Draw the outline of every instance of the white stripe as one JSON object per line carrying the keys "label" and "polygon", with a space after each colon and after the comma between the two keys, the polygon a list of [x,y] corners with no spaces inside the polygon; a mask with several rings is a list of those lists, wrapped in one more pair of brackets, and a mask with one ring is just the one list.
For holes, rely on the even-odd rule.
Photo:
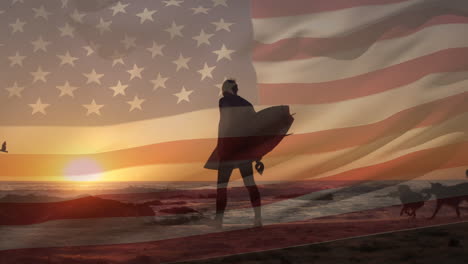
{"label": "white stripe", "polygon": [[318,57],[299,60],[275,62],[254,62],[255,69],[257,73],[257,82],[265,84],[272,83],[317,83],[330,81],[347,78],[386,68],[401,63],[440,51],[451,48],[455,48],[468,47],[468,35],[463,33],[468,31],[468,24],[448,24],[429,27],[408,36],[380,41],[369,48],[365,53],[354,59],[337,59],[330,57]]}
{"label": "white stripe", "polygon": [[[224,230],[218,231],[210,227],[201,225],[187,225],[165,226],[150,224],[152,217],[128,218],[105,218],[93,219],[59,220],[39,224],[23,226],[0,226],[2,237],[0,241],[0,250],[27,248],[38,248],[87,245],[105,245],[156,241],[233,230],[243,229],[251,227],[252,215],[251,208],[227,211],[225,220],[226,226]],[[314,204],[314,197],[339,191],[341,188],[315,192],[302,197],[304,199],[290,199],[262,206],[262,212],[265,224],[284,223],[314,219],[322,217],[354,212],[396,205],[401,204],[397,197],[381,198],[395,191],[397,187],[393,186],[371,192],[359,194],[350,198],[322,205]],[[427,176],[434,175],[440,179],[445,178],[451,180],[450,176],[460,174],[455,172],[463,172],[464,168],[450,168],[452,169],[434,171]],[[418,179],[404,183],[406,184],[420,186]]]}
{"label": "white stripe", "polygon": [[[398,134],[384,135],[371,142],[357,146],[328,152],[312,154],[304,154],[304,150],[313,149],[316,142],[305,142],[290,149],[284,154],[280,156],[268,156],[263,159],[266,169],[262,176],[256,175],[256,180],[263,181],[282,181],[316,179],[334,175],[360,168],[380,164],[420,151],[468,141],[468,112],[454,117],[440,124],[433,126],[411,129],[407,131],[402,131]],[[170,181],[215,181],[217,177],[216,171],[203,169],[204,161],[189,163],[159,164],[131,167],[103,172],[101,180],[106,181],[124,181],[130,178],[134,181],[167,181],[170,174]],[[242,186],[242,180],[236,172],[231,178],[229,186]],[[321,143],[326,145],[328,140],[334,140],[330,138]],[[451,157],[440,157],[445,160]],[[57,178],[62,177],[57,174]]]}
{"label": "white stripe", "polygon": [[[111,151],[170,141],[217,137],[217,123],[219,119],[219,109],[210,109],[175,116],[102,127],[0,127],[3,137],[8,139],[9,155],[20,154],[84,154]],[[429,75],[411,84],[381,93],[369,96],[341,102],[319,105],[291,105],[291,112],[296,113],[294,124],[290,131],[297,134],[369,124],[380,121],[403,110],[436,100],[468,91],[468,80],[444,85],[443,81],[455,79],[467,74],[467,72],[436,74]],[[258,106],[257,110],[263,108]]]}
{"label": "white stripe", "polygon": [[334,11],[313,14],[271,18],[253,19],[254,39],[257,41],[268,44],[273,43],[282,39],[291,38],[308,37],[319,38],[338,37],[350,34],[354,31],[358,30],[370,24],[374,24],[387,18],[395,16],[415,6],[427,3],[425,0],[412,0],[399,3],[384,5],[368,6],[364,6]]}
{"label": "white stripe", "polygon": [[[331,152],[308,155],[295,155],[288,157],[279,157],[267,163],[268,167],[261,179],[276,180],[293,180],[316,179],[335,175],[355,169],[371,166],[387,162],[415,152],[450,145],[448,144],[464,143],[468,141],[468,114],[463,114],[447,121],[436,126],[413,129],[398,135],[380,138],[368,144]],[[313,146],[304,142],[303,149],[313,148]],[[451,157],[440,157],[440,159],[448,159]]]}

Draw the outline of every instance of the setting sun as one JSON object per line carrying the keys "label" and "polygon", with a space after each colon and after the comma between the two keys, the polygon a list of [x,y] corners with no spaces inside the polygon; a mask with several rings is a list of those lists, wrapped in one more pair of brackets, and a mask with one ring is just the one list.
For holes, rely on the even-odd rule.
{"label": "setting sun", "polygon": [[81,159],[73,160],[66,166],[64,171],[64,175],[67,180],[74,181],[96,181],[101,179],[103,171],[102,167],[94,160],[89,158],[83,158]]}

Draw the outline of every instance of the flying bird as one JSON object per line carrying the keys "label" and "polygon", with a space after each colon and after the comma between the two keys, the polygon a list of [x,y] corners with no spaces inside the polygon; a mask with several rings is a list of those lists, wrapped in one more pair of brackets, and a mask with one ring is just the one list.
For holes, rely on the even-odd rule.
{"label": "flying bird", "polygon": [[7,141],[3,142],[2,147],[0,150],[2,152],[8,153],[7,148],[6,150],[7,146],[6,142]]}

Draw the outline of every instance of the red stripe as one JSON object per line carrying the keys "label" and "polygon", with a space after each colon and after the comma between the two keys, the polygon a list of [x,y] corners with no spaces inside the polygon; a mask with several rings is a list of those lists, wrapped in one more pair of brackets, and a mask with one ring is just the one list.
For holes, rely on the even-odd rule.
{"label": "red stripe", "polygon": [[[405,180],[414,178],[416,176],[424,175],[430,172],[437,170],[456,167],[468,166],[468,142],[457,143],[441,147],[423,150],[414,152],[389,161],[371,166],[358,168],[325,178],[328,180],[336,180],[340,181],[347,180],[351,181],[382,180]],[[308,170],[309,175],[313,175],[319,169]]]}
{"label": "red stripe", "polygon": [[[424,175],[430,172],[442,169],[468,166],[468,142],[463,142],[446,146],[423,150],[408,154],[386,162],[365,167],[359,168],[316,180],[300,181],[318,174],[323,173],[330,169],[330,163],[326,166],[319,166],[313,169],[289,176],[291,180],[298,180],[301,182],[284,185],[285,190],[274,189],[275,192],[268,192],[268,190],[262,190],[262,196],[285,196],[295,193],[299,196],[315,191],[352,185],[358,182],[370,180],[374,181],[383,180],[410,180]],[[186,195],[195,197],[203,192],[207,191],[206,195],[215,193],[214,191],[201,190],[197,191],[184,191],[167,194],[157,193],[123,194],[115,194],[105,195],[102,197],[127,201],[159,199],[169,198],[178,195]],[[243,195],[241,188],[238,189],[234,188],[234,192],[229,194],[232,199],[239,199]]]}
{"label": "red stripe", "polygon": [[286,39],[270,44],[265,44],[257,42],[254,47],[253,56],[253,61],[276,61],[297,60],[315,57],[328,56],[333,57],[340,56],[339,52],[345,52],[354,50],[360,54],[364,52],[377,42],[380,41],[407,36],[422,30],[431,26],[447,24],[464,24],[468,23],[468,17],[445,14],[448,10],[439,9],[419,10],[409,10],[404,14],[390,18],[343,37],[331,38],[294,38]]}
{"label": "red stripe", "polygon": [[289,1],[279,0],[252,0],[252,18],[263,18],[309,14],[321,12],[331,11],[362,6],[377,5],[381,5],[397,3],[408,1],[409,0],[316,0],[312,1],[308,0],[293,0]]}
{"label": "red stripe", "polygon": [[[468,92],[452,96],[402,111],[382,121],[367,125],[329,130],[287,136],[269,156],[278,156],[294,154],[314,154],[328,152],[356,146],[363,146],[381,139],[386,138],[384,144],[411,129],[435,125],[468,111]],[[92,155],[1,155],[0,160],[0,166],[4,175],[19,177],[26,176],[35,176],[62,175],[64,167],[71,161],[83,157],[90,157],[103,165],[105,170],[112,170],[137,166],[157,164],[196,162],[204,162],[209,156],[216,143],[217,139],[198,139],[163,143],[153,145]],[[206,178],[199,178],[191,180],[200,180],[211,179],[212,175],[205,175]],[[440,136],[440,132],[433,135]],[[29,164],[23,167],[22,164]],[[449,133],[454,131],[445,131]]]}
{"label": "red stripe", "polygon": [[418,218],[410,221],[405,217],[399,217],[400,206],[395,206],[339,215],[299,222],[272,225],[259,228],[248,228],[241,230],[220,232],[194,236],[150,242],[110,245],[82,246],[8,250],[1,252],[2,263],[28,264],[33,263],[113,263],[161,263],[201,259],[275,249],[307,244],[381,233],[460,222],[461,220],[453,217],[453,212],[442,213],[436,218],[430,221],[423,218],[433,212],[434,202],[429,202],[423,208],[418,211]]}
{"label": "red stripe", "polygon": [[305,153],[312,154],[323,153],[358,146],[364,146],[380,139],[386,138],[384,144],[400,136],[404,133],[412,129],[426,127],[435,125],[461,114],[468,112],[468,107],[466,103],[468,99],[468,92],[459,94],[402,111],[382,121],[366,125],[314,132],[309,134],[295,135],[291,137],[287,137],[278,147],[275,151],[275,154],[284,155],[291,153],[297,153],[301,154]]}
{"label": "red stripe", "polygon": [[[351,170],[304,184],[304,182],[292,183],[292,185],[283,185],[286,190],[276,189],[271,189],[266,193],[262,193],[264,204],[275,202],[327,188],[334,188],[353,185],[360,181],[409,180],[419,177],[436,170],[466,166],[468,165],[468,142],[465,142],[446,146],[423,150],[408,154],[390,161],[366,167]],[[21,225],[37,223],[60,219],[98,218],[103,217],[121,217],[145,215],[153,215],[153,211],[144,205],[137,206],[116,201],[93,197],[87,197],[81,199],[51,203],[0,203],[0,211],[3,215],[0,219],[0,225]],[[162,199],[161,193],[147,193],[145,194],[132,194],[110,195],[103,197],[124,200],[151,199]],[[326,164],[303,172],[287,175],[291,181],[308,178],[328,170]],[[172,194],[180,201],[189,200],[195,191],[180,191]],[[199,190],[194,193],[209,195],[214,194],[213,190]],[[236,188],[234,196],[238,198],[242,193],[241,188]],[[208,203],[214,203],[214,196]],[[244,190],[244,197],[248,197]]]}
{"label": "red stripe", "polygon": [[[464,71],[468,70],[468,48],[453,48],[434,53],[379,70],[348,78],[332,81],[320,83],[287,83],[269,84],[259,83],[258,85],[260,96],[260,104],[316,104],[329,103],[347,100],[375,94],[400,87],[414,82],[430,74],[434,73]],[[309,73],[313,74],[313,70]]]}

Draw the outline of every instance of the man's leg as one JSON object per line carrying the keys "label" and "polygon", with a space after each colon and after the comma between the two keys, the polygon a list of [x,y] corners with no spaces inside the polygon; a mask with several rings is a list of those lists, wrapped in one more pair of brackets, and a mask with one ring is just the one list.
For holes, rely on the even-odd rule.
{"label": "man's leg", "polygon": [[260,193],[256,184],[254,180],[253,173],[252,163],[248,163],[244,164],[239,167],[244,183],[244,184],[247,189],[249,193],[251,203],[254,210],[255,216],[255,226],[262,226],[261,203]]}
{"label": "man's leg", "polygon": [[215,220],[217,221],[217,225],[222,226],[223,219],[224,215],[224,213],[227,203],[227,187],[231,173],[232,173],[233,168],[227,167],[220,167],[218,170],[217,194],[216,205],[216,216]]}

